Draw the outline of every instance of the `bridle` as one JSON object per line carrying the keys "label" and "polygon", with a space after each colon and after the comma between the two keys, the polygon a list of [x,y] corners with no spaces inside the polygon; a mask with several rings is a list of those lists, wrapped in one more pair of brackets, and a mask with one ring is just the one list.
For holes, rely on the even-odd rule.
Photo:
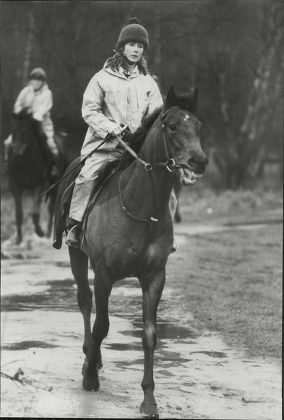
{"label": "bridle", "polygon": [[[162,162],[157,162],[151,163],[147,162],[140,158],[134,150],[129,147],[127,143],[126,143],[117,136],[116,136],[122,146],[139,162],[143,165],[145,170],[149,175],[151,184],[151,188],[153,203],[153,214],[156,214],[156,198],[154,192],[154,184],[152,174],[152,170],[155,166],[159,167],[163,167],[167,170],[172,173],[176,169],[184,168],[187,167],[183,164],[176,163],[174,159],[170,156],[166,139],[165,130],[166,125],[164,119],[170,110],[180,107],[174,106],[163,112],[160,118],[162,122],[161,133],[160,137],[164,147],[166,157],[166,161]],[[152,224],[152,222],[158,222],[158,217],[151,216],[148,218],[141,218],[130,213],[125,205],[122,193],[121,184],[123,172],[122,172],[119,179],[119,192],[122,208],[129,217],[133,219],[138,221],[147,223]]]}
{"label": "bridle", "polygon": [[116,135],[115,134],[116,137],[124,148],[138,161],[143,165],[145,170],[149,173],[153,168],[153,166],[157,166],[164,167],[170,172],[173,172],[174,169],[184,168],[185,166],[184,164],[180,164],[176,163],[174,159],[169,155],[164,129],[166,125],[163,121],[165,117],[169,111],[175,108],[179,108],[178,106],[174,106],[168,109],[169,110],[164,111],[160,118],[163,123],[162,122],[161,133],[162,143],[163,143],[166,156],[166,161],[164,162],[159,162],[149,163],[140,158],[134,150],[129,147],[127,143],[126,143],[122,140]]}

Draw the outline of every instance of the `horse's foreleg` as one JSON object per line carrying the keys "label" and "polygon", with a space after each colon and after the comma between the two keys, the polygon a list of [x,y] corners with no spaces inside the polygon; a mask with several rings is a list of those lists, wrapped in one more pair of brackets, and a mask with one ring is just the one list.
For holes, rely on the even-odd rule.
{"label": "horse's foreleg", "polygon": [[90,321],[92,305],[92,294],[91,290],[89,286],[88,277],[88,258],[86,254],[77,248],[69,247],[69,252],[71,265],[71,269],[74,277],[77,284],[77,296],[78,304],[79,308],[82,313],[84,321],[84,337],[83,352],[86,354],[92,340],[91,333],[91,326]]}
{"label": "horse's foreleg", "polygon": [[53,192],[51,192],[48,202],[48,222],[47,233],[47,237],[50,237],[52,232],[53,222],[54,213],[56,197],[56,194],[53,194]]}
{"label": "horse's foreleg", "polygon": [[140,408],[140,412],[149,417],[158,417],[158,412],[156,402],[154,396],[153,361],[156,344],[156,313],[165,282],[165,271],[164,269],[159,272],[155,273],[151,276],[147,275],[139,278],[143,293],[143,339],[142,337],[144,352],[144,376],[141,385],[144,392],[144,399]]}
{"label": "horse's foreleg", "polygon": [[17,233],[16,240],[16,244],[19,245],[22,241],[22,230],[23,216],[22,201],[22,197],[23,193],[21,189],[18,189],[12,188],[14,196],[15,202],[15,211],[16,227]]}
{"label": "horse's foreleg", "polygon": [[41,189],[39,188],[35,188],[33,191],[33,199],[32,218],[35,230],[35,232],[39,237],[43,237],[44,236],[44,232],[41,227],[40,222],[40,215],[41,195]]}
{"label": "horse's foreleg", "polygon": [[180,212],[180,208],[179,204],[181,191],[182,189],[182,185],[180,180],[176,175],[174,182],[174,191],[176,198],[176,208],[174,214],[174,220],[175,222],[180,223],[182,220]]}
{"label": "horse's foreleg", "polygon": [[112,288],[112,283],[102,264],[99,264],[95,269],[95,282],[94,286],[96,307],[96,317],[92,333],[92,344],[88,350],[86,360],[86,367],[84,375],[83,386],[85,390],[96,391],[99,389],[98,369],[102,366],[101,353],[101,344],[104,338],[107,336],[109,328],[108,303],[109,298]]}

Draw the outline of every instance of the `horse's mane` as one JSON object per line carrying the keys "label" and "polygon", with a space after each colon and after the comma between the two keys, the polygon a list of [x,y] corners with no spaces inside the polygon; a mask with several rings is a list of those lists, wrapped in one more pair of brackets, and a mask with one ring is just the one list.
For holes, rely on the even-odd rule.
{"label": "horse's mane", "polygon": [[[159,115],[162,111],[162,107],[155,110],[151,115],[143,119],[141,124],[138,128],[134,133],[127,133],[124,139],[130,146],[134,152],[138,154],[143,144],[148,132]],[[114,169],[117,170],[122,170],[129,166],[131,162],[135,159],[129,152],[125,151],[125,153],[122,158],[109,162],[102,166],[98,174],[97,186],[102,185]]]}
{"label": "horse's mane", "polygon": [[[127,136],[126,135],[126,140],[129,144],[136,154],[138,154],[144,142],[148,132],[159,115],[162,111],[162,107],[155,110],[151,115],[143,119],[141,124],[135,132]],[[129,165],[134,159],[134,158],[128,151],[120,160],[118,165],[119,169],[123,169]]]}

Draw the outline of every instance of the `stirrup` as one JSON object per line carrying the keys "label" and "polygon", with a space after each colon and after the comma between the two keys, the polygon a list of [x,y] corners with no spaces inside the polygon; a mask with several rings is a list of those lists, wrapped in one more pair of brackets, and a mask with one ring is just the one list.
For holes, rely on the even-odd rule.
{"label": "stirrup", "polygon": [[79,234],[76,230],[79,226],[80,223],[73,225],[68,231],[66,240],[66,244],[69,246],[75,247],[76,248],[80,248],[80,239]]}

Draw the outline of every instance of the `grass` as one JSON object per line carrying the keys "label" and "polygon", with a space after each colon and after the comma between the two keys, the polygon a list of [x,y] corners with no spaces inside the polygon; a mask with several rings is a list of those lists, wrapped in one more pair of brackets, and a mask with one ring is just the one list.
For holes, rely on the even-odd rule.
{"label": "grass", "polygon": [[241,190],[237,191],[227,190],[217,193],[209,189],[204,189],[197,186],[192,189],[183,189],[180,201],[181,203],[181,212],[185,221],[189,223],[195,222],[208,223],[224,223],[237,222],[242,223],[263,218],[282,218],[282,207],[283,199],[281,190],[271,190],[263,191],[262,189],[250,190]]}
{"label": "grass", "polygon": [[[168,275],[174,282],[170,285],[177,290],[176,300],[182,307],[184,315],[183,322],[189,323],[198,329],[206,329],[218,331],[223,335],[227,342],[237,348],[245,349],[250,357],[281,358],[282,303],[281,236],[279,226],[274,225],[250,231],[222,232],[191,237],[188,243],[183,245],[176,256],[179,260],[179,268],[178,272],[172,259],[168,265]],[[193,325],[190,316],[191,312],[194,316]],[[175,306],[177,302],[173,302],[173,311]]]}
{"label": "grass", "polygon": [[[282,341],[282,224],[269,223],[253,229],[236,229],[214,233],[191,236],[187,242],[181,246],[176,255],[168,262],[168,276],[172,282],[171,286],[177,290],[177,296],[169,305],[173,312],[177,304],[184,315],[181,322],[192,325],[198,329],[219,331],[228,343],[236,348],[246,349],[248,356],[281,359]],[[189,224],[202,223],[237,223],[280,220],[282,216],[282,203],[281,194],[276,192],[242,191],[235,193],[228,191],[218,195],[210,193],[201,195],[186,193],[181,200],[184,222]],[[191,321],[191,312],[195,320]],[[213,209],[208,215],[208,208]]]}

